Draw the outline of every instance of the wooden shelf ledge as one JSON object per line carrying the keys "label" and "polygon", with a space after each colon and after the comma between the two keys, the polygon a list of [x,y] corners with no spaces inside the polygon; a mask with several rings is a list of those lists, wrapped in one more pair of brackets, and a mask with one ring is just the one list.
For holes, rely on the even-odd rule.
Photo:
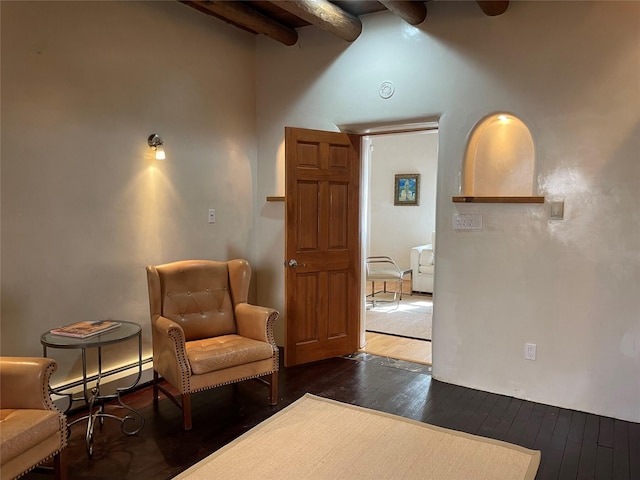
{"label": "wooden shelf ledge", "polygon": [[539,204],[544,203],[546,197],[542,196],[454,196],[451,200],[455,203],[534,203]]}
{"label": "wooden shelf ledge", "polygon": [[284,202],[285,200],[285,196],[267,196],[266,199],[267,202]]}

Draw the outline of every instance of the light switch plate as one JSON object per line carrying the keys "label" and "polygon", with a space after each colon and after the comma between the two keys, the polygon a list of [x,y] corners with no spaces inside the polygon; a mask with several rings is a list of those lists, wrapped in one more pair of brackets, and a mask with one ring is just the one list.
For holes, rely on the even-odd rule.
{"label": "light switch plate", "polygon": [[482,214],[453,214],[453,226],[454,230],[482,230]]}

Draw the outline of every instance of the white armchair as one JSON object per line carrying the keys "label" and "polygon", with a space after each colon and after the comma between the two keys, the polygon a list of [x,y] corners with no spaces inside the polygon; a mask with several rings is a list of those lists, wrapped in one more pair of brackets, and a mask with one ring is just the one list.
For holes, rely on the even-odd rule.
{"label": "white armchair", "polygon": [[410,260],[410,264],[412,271],[412,291],[418,292],[433,293],[435,262],[435,232],[432,233],[432,243],[411,248]]}

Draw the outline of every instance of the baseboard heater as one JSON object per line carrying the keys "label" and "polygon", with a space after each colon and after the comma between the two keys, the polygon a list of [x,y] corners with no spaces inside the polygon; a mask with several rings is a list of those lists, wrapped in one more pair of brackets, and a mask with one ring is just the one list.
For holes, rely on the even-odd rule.
{"label": "baseboard heater", "polygon": [[[102,372],[101,379],[100,389],[103,394],[110,394],[115,393],[118,387],[125,387],[131,384],[133,380],[127,382],[127,377],[135,377],[138,373],[138,361]],[[84,403],[74,408],[72,404],[83,400],[80,396],[83,391],[83,381],[81,377],[80,379],[52,386],[56,391],[65,392],[64,396],[53,392],[52,397],[57,407],[62,410],[67,412],[77,410],[85,407]],[[136,388],[152,381],[152,371],[153,358],[150,357],[142,360],[142,374],[140,380],[134,388]],[[97,373],[87,377],[87,383],[90,387],[97,381],[98,377]],[[69,398],[68,394],[74,394],[73,401],[69,405]],[[132,373],[125,375],[119,375],[131,370]]]}

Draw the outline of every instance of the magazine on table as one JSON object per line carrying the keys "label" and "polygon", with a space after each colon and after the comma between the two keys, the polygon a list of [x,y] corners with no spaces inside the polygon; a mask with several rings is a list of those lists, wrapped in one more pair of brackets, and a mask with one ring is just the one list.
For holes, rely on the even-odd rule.
{"label": "magazine on table", "polygon": [[121,323],[108,320],[100,320],[98,321],[84,321],[75,323],[61,327],[55,328],[50,331],[52,334],[77,338],[84,338],[103,333],[119,327]]}

